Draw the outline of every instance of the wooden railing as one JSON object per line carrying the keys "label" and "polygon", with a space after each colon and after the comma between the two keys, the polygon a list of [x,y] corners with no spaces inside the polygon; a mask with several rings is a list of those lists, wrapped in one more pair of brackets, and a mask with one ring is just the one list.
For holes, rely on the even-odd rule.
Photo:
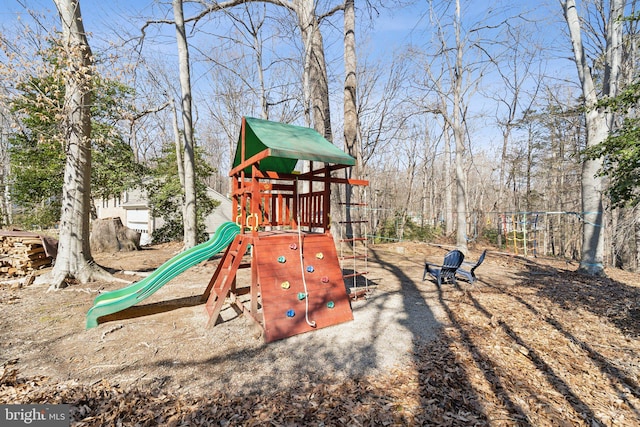
{"label": "wooden railing", "polygon": [[324,194],[323,192],[314,192],[306,194],[301,194],[299,197],[299,203],[298,210],[300,213],[300,226],[305,226],[310,228],[326,228],[327,224],[324,224]]}
{"label": "wooden railing", "polygon": [[[279,193],[261,193],[259,205],[260,213],[258,216],[258,226],[263,227],[289,226],[296,229],[296,225],[310,228],[325,228],[328,226],[324,222],[324,195],[321,191],[313,193],[300,195],[296,198],[293,194]],[[296,210],[299,212],[299,218],[293,217]],[[250,221],[253,226],[256,221]]]}
{"label": "wooden railing", "polygon": [[293,204],[294,198],[293,194],[279,193],[274,194],[270,193],[261,193],[260,205],[261,213],[261,226],[291,226],[295,220],[293,217]]}
{"label": "wooden railing", "polygon": [[236,221],[240,226],[255,232],[266,227],[290,227],[294,229],[301,227],[315,231],[327,231],[329,227],[329,198],[328,183],[324,184],[325,189],[302,194],[298,194],[298,179],[282,179],[266,178],[267,183],[256,178],[247,179],[243,178],[234,178],[232,195],[234,199],[233,206],[236,212]]}

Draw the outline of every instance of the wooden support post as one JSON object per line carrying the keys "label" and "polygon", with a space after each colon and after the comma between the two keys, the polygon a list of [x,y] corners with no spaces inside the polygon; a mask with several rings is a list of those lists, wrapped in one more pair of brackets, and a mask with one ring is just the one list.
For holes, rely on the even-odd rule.
{"label": "wooden support post", "polygon": [[330,208],[331,186],[331,179],[329,167],[325,167],[324,191],[323,192],[323,216],[322,221],[324,232],[328,232],[330,228]]}

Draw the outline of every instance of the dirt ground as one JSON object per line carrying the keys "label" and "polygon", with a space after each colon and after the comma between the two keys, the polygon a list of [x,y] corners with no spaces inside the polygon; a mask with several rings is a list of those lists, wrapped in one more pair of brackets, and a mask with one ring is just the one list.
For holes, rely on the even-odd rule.
{"label": "dirt ground", "polygon": [[[90,286],[72,285],[62,291],[48,292],[46,282],[22,287],[10,282],[0,284],[0,362],[0,403],[71,403],[74,425],[148,425],[379,425],[619,425],[640,425],[640,275],[612,269],[607,270],[608,279],[597,279],[576,274],[577,265],[560,260],[516,257],[490,249],[478,273],[479,283],[437,286],[430,280],[422,281],[424,261],[439,262],[448,248],[415,243],[370,246],[368,265],[371,293],[352,302],[354,321],[265,344],[256,325],[229,307],[222,310],[224,322],[208,329],[204,306],[198,301],[218,263],[215,259],[194,267],[170,282],[140,306],[106,318],[97,328],[85,330],[85,315],[98,292],[123,287],[122,283],[94,283]],[[132,272],[149,273],[179,251],[180,245],[157,245],[134,253],[96,254],[96,261],[127,281],[141,278]],[[466,259],[476,260],[483,247],[474,247]]]}

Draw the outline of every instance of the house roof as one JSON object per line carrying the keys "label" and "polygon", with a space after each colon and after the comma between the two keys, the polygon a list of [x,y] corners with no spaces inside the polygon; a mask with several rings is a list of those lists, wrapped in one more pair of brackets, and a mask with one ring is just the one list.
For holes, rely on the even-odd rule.
{"label": "house roof", "polygon": [[[351,166],[355,165],[355,159],[331,143],[323,137],[314,129],[253,118],[245,117],[245,127],[244,138],[245,150],[244,159],[242,159],[242,130],[239,137],[233,164],[233,169],[255,156],[260,154],[253,163],[259,163],[258,169],[262,171],[271,171],[281,173],[292,173],[298,160],[316,161],[340,165]],[[250,168],[245,168],[245,173],[250,173]]]}

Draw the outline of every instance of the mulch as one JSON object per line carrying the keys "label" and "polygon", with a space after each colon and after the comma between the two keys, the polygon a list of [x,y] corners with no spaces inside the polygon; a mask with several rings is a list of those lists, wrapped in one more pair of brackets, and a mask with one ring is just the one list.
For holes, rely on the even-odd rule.
{"label": "mulch", "polygon": [[547,260],[525,260],[495,257],[479,274],[481,281],[477,284],[445,285],[436,292],[448,322],[437,339],[416,348],[412,363],[391,370],[382,375],[336,379],[318,374],[318,378],[307,378],[296,386],[267,393],[238,396],[218,392],[202,396],[171,394],[158,389],[125,388],[105,381],[82,385],[74,381],[56,382],[44,377],[23,378],[11,360],[4,364],[0,377],[0,403],[70,403],[74,426],[155,425],[182,426],[218,425],[231,426],[274,425],[348,425],[553,426],[621,426],[640,425],[640,322],[640,274],[607,270],[609,278],[599,279],[574,273],[575,266]]}
{"label": "mulch", "polygon": [[289,426],[310,425],[383,425],[487,425],[487,420],[466,378],[464,369],[458,365],[452,353],[439,351],[447,339],[443,336],[421,348],[416,355],[416,364],[376,377],[353,378],[334,382],[326,378],[309,379],[295,387],[270,394],[255,394],[247,396],[232,396],[221,393],[199,397],[168,394],[158,390],[149,391],[136,388],[126,389],[106,381],[88,385],[69,382],[53,384],[46,377],[22,378],[12,363],[5,363],[0,380],[0,401],[6,403],[71,404],[72,426],[104,426],[125,425],[148,426],[246,426],[269,425]]}

